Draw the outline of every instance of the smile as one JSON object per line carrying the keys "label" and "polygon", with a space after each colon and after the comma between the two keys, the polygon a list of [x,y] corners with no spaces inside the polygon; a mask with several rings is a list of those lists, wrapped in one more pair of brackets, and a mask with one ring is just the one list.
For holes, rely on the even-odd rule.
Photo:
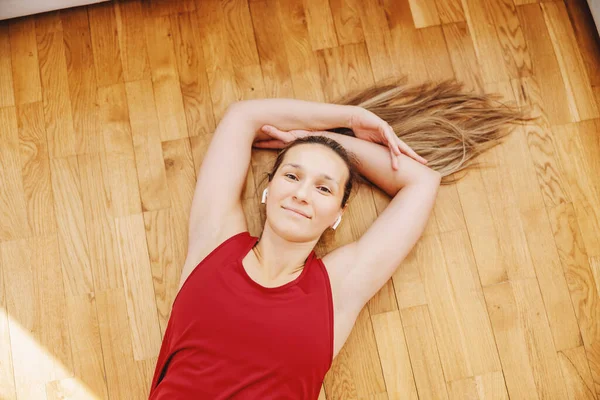
{"label": "smile", "polygon": [[283,208],[287,211],[288,211],[294,214],[305,218],[310,219],[310,218],[298,212],[288,209],[284,207],[281,208]]}

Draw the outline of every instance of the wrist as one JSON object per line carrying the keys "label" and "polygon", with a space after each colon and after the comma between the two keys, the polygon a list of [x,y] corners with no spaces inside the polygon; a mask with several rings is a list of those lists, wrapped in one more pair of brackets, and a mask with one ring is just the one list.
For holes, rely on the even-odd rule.
{"label": "wrist", "polygon": [[345,128],[352,129],[353,124],[354,126],[354,121],[358,116],[362,109],[362,107],[352,105],[348,105],[347,112],[345,119],[345,124],[342,126]]}

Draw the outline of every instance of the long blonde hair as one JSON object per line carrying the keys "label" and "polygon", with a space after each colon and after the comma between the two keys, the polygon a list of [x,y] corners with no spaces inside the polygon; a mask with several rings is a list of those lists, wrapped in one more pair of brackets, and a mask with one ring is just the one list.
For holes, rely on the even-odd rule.
{"label": "long blonde hair", "polygon": [[[479,168],[483,167],[482,163],[473,161],[478,155],[503,142],[503,138],[511,132],[514,125],[524,124],[536,119],[529,116],[529,111],[502,102],[503,98],[500,94],[481,94],[463,91],[463,84],[453,80],[448,80],[438,83],[428,82],[420,84],[406,85],[404,78],[393,83],[379,84],[337,99],[334,103],[361,106],[378,115],[392,126],[398,137],[428,161],[427,166],[441,173],[443,177],[442,184],[454,183],[460,179],[449,179],[448,176],[470,167]],[[333,130],[339,133],[353,135],[349,129],[342,128]]]}

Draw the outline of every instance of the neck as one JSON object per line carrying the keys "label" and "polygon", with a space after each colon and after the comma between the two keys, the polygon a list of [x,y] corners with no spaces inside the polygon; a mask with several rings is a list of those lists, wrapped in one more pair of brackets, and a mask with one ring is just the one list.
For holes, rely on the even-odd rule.
{"label": "neck", "polygon": [[260,257],[258,260],[264,278],[269,281],[273,281],[291,276],[302,270],[304,264],[319,239],[308,242],[293,242],[286,240],[272,230],[266,223],[260,239],[256,245]]}

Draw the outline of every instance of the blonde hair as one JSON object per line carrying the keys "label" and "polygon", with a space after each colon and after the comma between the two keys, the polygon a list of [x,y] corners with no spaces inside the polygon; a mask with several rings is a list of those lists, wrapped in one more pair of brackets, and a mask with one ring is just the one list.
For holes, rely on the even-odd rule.
{"label": "blonde hair", "polygon": [[[523,124],[536,119],[529,116],[529,110],[522,110],[515,106],[502,103],[503,96],[496,94],[481,94],[463,91],[463,84],[453,80],[448,80],[438,83],[428,82],[420,84],[406,85],[404,78],[391,83],[381,84],[339,98],[334,103],[360,106],[376,114],[390,124],[400,139],[428,161],[427,166],[443,174],[442,184],[454,183],[460,179],[448,179],[448,176],[470,167],[481,168],[482,164],[472,160],[487,150],[503,142],[503,138],[512,131],[511,125]],[[339,128],[332,131],[353,136],[352,130]]]}

